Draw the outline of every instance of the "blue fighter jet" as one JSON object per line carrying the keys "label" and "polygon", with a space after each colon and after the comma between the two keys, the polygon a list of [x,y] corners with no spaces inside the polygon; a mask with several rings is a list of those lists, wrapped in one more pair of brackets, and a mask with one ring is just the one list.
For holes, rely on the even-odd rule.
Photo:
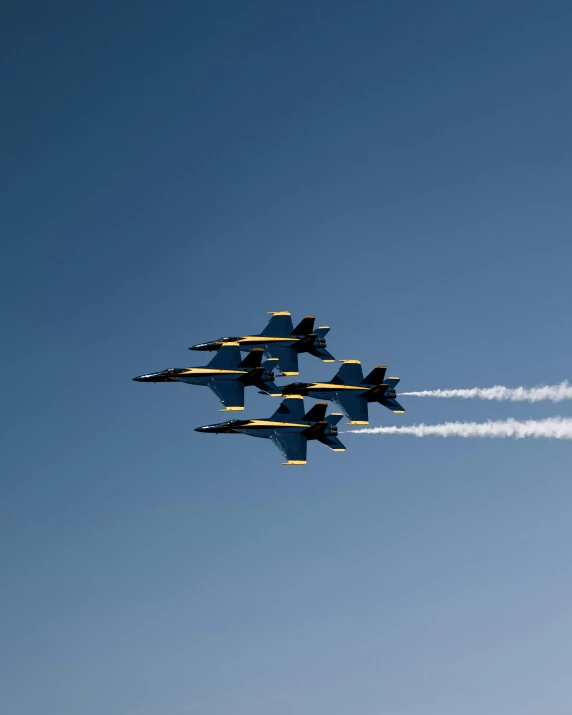
{"label": "blue fighter jet", "polygon": [[263,350],[255,347],[243,360],[238,344],[226,343],[216,354],[206,367],[172,368],[155,373],[147,374],[132,378],[136,382],[181,382],[194,385],[208,386],[217,396],[225,407],[222,411],[239,411],[244,409],[244,387],[252,385],[258,387],[263,393],[280,397],[280,390],[274,383],[274,374],[271,369],[272,361],[267,361],[262,365]]}
{"label": "blue fighter jet", "polygon": [[325,362],[334,362],[334,358],[326,349],[325,336],[331,328],[324,326],[314,329],[314,316],[306,316],[294,329],[290,312],[271,312],[272,317],[267,325],[260,334],[220,338],[210,342],[200,343],[190,347],[189,350],[210,351],[219,350],[221,346],[230,343],[238,343],[241,350],[248,350],[254,347],[262,348],[266,355],[277,360],[282,376],[294,376],[299,374],[298,361],[298,354],[306,352],[319,358]]}
{"label": "blue fighter jet", "polygon": [[283,463],[285,466],[306,464],[307,446],[308,440],[318,440],[335,451],[345,451],[345,447],[338,438],[336,425],[343,416],[339,413],[332,413],[326,417],[327,403],[317,403],[305,414],[303,398],[297,397],[286,397],[273,415],[268,419],[232,420],[222,423],[209,425],[196,428],[197,432],[223,434],[244,434],[250,436],[270,439],[280,450],[287,461]]}
{"label": "blue fighter jet", "polygon": [[339,406],[350,420],[349,424],[356,425],[363,425],[368,424],[368,403],[373,402],[380,403],[398,415],[406,410],[395,400],[396,394],[395,388],[400,380],[397,376],[385,378],[386,366],[376,366],[364,379],[360,360],[338,360],[343,363],[338,372],[330,382],[319,382],[307,383],[295,382],[281,388],[283,395],[307,395],[320,400],[330,400]]}

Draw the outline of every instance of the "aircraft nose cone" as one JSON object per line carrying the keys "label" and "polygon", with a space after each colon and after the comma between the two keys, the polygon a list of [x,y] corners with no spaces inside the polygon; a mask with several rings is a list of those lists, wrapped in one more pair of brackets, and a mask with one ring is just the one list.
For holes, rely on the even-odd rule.
{"label": "aircraft nose cone", "polygon": [[146,374],[134,377],[132,381],[143,382],[163,382],[170,381],[169,377],[163,373],[153,373],[151,374]]}
{"label": "aircraft nose cone", "polygon": [[190,350],[203,351],[207,351],[212,350],[214,346],[212,342],[207,342],[209,343],[201,343],[193,345],[188,348]]}

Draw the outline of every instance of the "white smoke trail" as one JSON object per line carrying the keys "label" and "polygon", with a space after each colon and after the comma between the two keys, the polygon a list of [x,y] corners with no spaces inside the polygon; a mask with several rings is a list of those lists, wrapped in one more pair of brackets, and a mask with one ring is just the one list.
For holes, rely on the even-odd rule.
{"label": "white smoke trail", "polygon": [[402,395],[422,397],[455,398],[461,398],[465,399],[474,398],[485,400],[505,400],[517,402],[525,401],[530,402],[547,401],[558,402],[568,399],[572,399],[572,385],[566,380],[557,385],[548,385],[531,388],[520,387],[510,388],[499,385],[487,388],[449,389],[439,389],[399,393]]}
{"label": "white smoke trail", "polygon": [[370,434],[389,435],[398,434],[413,435],[417,437],[435,436],[444,438],[451,437],[474,438],[507,438],[522,439],[527,437],[572,440],[572,418],[554,417],[540,420],[517,421],[511,418],[503,421],[471,422],[449,422],[433,425],[420,424],[409,426],[396,426],[365,428],[347,431],[356,434]]}

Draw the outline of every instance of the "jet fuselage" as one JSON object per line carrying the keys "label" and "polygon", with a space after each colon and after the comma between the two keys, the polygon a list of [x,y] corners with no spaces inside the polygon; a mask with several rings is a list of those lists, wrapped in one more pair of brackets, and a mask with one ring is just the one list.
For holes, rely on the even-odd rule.
{"label": "jet fuselage", "polygon": [[320,436],[337,436],[338,430],[336,426],[324,421],[311,424],[306,422],[282,422],[266,419],[255,419],[251,420],[233,420],[221,423],[194,428],[197,432],[221,434],[235,433],[264,438],[269,438],[278,434],[303,434],[308,440],[316,439]]}
{"label": "jet fuselage", "polygon": [[[227,379],[232,380],[237,379],[237,376],[247,376],[253,370],[245,369],[223,369],[204,367],[194,367],[190,368],[170,368],[166,370],[154,373],[143,375],[133,378],[134,381],[145,382],[182,382],[195,385],[208,385],[212,379],[223,380]],[[274,373],[268,371],[264,371],[263,379],[270,381],[274,380]]]}
{"label": "jet fuselage", "polygon": [[396,390],[388,389],[386,385],[379,386],[375,385],[352,385],[340,384],[329,382],[325,383],[321,382],[305,383],[299,382],[295,382],[281,388],[283,395],[297,395],[310,396],[317,399],[331,399],[333,393],[340,393],[338,392],[351,393],[366,397],[366,393],[370,393],[372,398],[371,401],[377,401],[378,397],[376,388],[383,387],[383,396],[390,398],[396,398]]}

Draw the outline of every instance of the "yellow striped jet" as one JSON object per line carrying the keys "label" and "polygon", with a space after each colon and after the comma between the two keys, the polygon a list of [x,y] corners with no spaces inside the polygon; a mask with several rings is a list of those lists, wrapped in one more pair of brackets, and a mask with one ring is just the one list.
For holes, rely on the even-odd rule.
{"label": "yellow striped jet", "polygon": [[338,372],[330,382],[319,382],[307,383],[295,382],[281,388],[284,395],[305,395],[322,400],[329,400],[337,404],[351,421],[347,424],[368,425],[368,402],[378,402],[397,414],[403,413],[404,409],[396,400],[396,393],[395,388],[400,380],[397,376],[385,378],[386,366],[376,366],[364,379],[360,360],[338,360],[343,363]]}
{"label": "yellow striped jet", "polygon": [[226,343],[216,354],[206,367],[170,368],[156,373],[146,374],[133,378],[136,382],[181,382],[194,385],[208,386],[217,396],[224,406],[224,411],[236,411],[244,409],[244,388],[251,385],[259,387],[262,392],[276,396],[280,396],[279,388],[274,384],[274,374],[271,369],[272,361],[262,364],[263,350],[256,347],[242,360],[239,344]]}
{"label": "yellow striped jet", "polygon": [[196,428],[197,432],[221,434],[243,434],[254,437],[270,439],[280,450],[287,461],[282,464],[286,466],[305,465],[307,460],[307,441],[318,440],[335,451],[345,451],[345,447],[337,437],[338,432],[336,425],[342,417],[341,413],[332,413],[326,417],[327,403],[317,403],[305,414],[303,398],[297,397],[286,397],[273,415],[269,419],[231,420],[223,423],[208,425]]}
{"label": "yellow striped jet", "polygon": [[326,349],[325,336],[331,328],[324,326],[314,329],[315,316],[305,316],[295,328],[293,325],[290,312],[269,312],[272,316],[264,330],[259,335],[248,335],[220,338],[213,341],[201,343],[191,346],[189,350],[208,351],[219,350],[221,346],[230,343],[238,343],[241,350],[249,350],[254,347],[262,348],[270,358],[275,358],[278,363],[283,376],[294,376],[299,374],[298,357],[300,353],[306,352],[319,358],[326,362],[334,362],[334,358]]}

